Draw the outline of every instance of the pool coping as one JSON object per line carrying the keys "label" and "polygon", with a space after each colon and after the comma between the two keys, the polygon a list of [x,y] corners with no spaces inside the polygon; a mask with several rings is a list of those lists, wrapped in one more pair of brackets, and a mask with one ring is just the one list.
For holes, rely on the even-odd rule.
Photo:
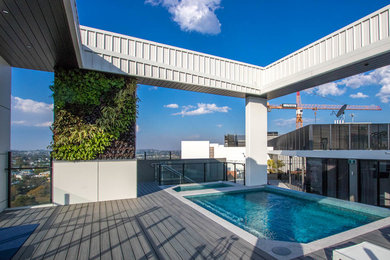
{"label": "pool coping", "polygon": [[[330,236],[307,243],[290,242],[275,240],[270,240],[259,238],[239,227],[222,218],[208,210],[185,198],[185,196],[189,196],[213,194],[222,192],[241,191],[245,191],[268,188],[300,194],[306,197],[313,197],[313,200],[318,199],[326,199],[329,201],[340,201],[340,203],[347,203],[341,200],[308,193],[300,192],[274,187],[269,187],[269,185],[247,186],[227,182],[227,184],[235,184],[231,187],[218,188],[214,189],[198,190],[177,192],[172,189],[179,185],[160,186],[163,190],[217,223],[256,247],[263,251],[278,259],[290,259],[300,257],[354,238],[361,235],[371,232],[384,227],[390,225],[390,217],[386,217],[382,219]],[[283,247],[287,248],[292,252],[287,256],[283,256],[275,254],[272,249],[276,247]],[[350,203],[355,204],[367,209],[371,209],[380,210],[381,208],[354,202],[347,202]],[[206,184],[219,183],[221,182],[211,182]],[[190,185],[195,185],[204,184],[206,183],[199,183]]]}

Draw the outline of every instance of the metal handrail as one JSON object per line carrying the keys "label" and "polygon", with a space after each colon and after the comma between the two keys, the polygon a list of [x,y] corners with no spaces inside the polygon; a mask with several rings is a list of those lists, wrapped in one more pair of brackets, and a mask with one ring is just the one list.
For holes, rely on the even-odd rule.
{"label": "metal handrail", "polygon": [[[226,162],[222,161],[219,161],[215,162],[168,162],[170,163],[166,165],[178,165],[187,164],[185,165],[190,164],[202,164],[204,163],[211,164],[230,163],[234,163],[232,162]],[[155,165],[166,164],[166,162],[154,162],[156,163],[151,163],[152,167],[153,166]],[[242,163],[235,163],[238,164],[244,164]]]}
{"label": "metal handrail", "polygon": [[164,164],[160,165],[163,167],[161,168],[164,168],[177,175],[179,175],[180,179],[184,178],[185,179],[191,182],[195,183],[197,181],[195,181],[176,170],[174,169],[168,165],[162,165]]}

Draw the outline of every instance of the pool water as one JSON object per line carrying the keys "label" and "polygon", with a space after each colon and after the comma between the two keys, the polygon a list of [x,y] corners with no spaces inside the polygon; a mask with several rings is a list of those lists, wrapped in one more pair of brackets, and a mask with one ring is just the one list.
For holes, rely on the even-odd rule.
{"label": "pool water", "polygon": [[188,186],[179,186],[172,189],[176,191],[176,192],[185,191],[201,190],[206,189],[223,188],[227,187],[231,187],[233,186],[228,184],[222,183],[214,183],[212,184],[192,185]]}
{"label": "pool water", "polygon": [[208,195],[186,196],[186,198],[243,229],[260,238],[292,242],[307,243],[357,227],[383,218],[382,217],[331,205],[326,205],[310,200],[293,197],[273,191],[265,190],[257,190],[249,192],[221,193]]}

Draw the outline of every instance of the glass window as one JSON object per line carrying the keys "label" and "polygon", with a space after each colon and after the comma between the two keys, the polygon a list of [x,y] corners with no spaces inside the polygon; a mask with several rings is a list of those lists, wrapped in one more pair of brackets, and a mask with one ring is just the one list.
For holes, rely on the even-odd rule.
{"label": "glass window", "polygon": [[332,134],[332,138],[331,149],[336,150],[348,150],[349,148],[349,126],[347,125],[332,125],[331,128]]}
{"label": "glass window", "polygon": [[368,149],[368,127],[367,125],[359,124],[352,124],[351,127],[351,144],[352,150],[364,150]]}
{"label": "glass window", "polygon": [[386,124],[374,124],[370,126],[370,148],[374,150],[383,150],[387,149],[388,143],[388,129]]}
{"label": "glass window", "polygon": [[390,161],[379,161],[379,205],[382,206],[386,207],[390,207]]}
{"label": "glass window", "polygon": [[327,186],[326,189],[327,191],[326,196],[335,197],[337,197],[337,173],[336,160],[334,159],[327,159],[326,162],[326,182]]}
{"label": "glass window", "polygon": [[337,163],[338,178],[337,185],[337,191],[338,193],[337,198],[345,200],[349,200],[349,169],[348,160],[340,159],[339,159]]}
{"label": "glass window", "polygon": [[377,161],[364,160],[360,160],[360,169],[359,173],[360,183],[360,202],[367,204],[373,205],[377,205],[377,196],[378,192],[377,187]]}
{"label": "glass window", "polygon": [[313,148],[311,147],[310,146],[310,139],[309,135],[310,137],[309,131],[310,133],[310,126],[306,126],[308,127],[305,127],[304,134],[304,146],[303,150],[309,150]]}
{"label": "glass window", "polygon": [[328,125],[313,125],[313,150],[327,150],[329,149],[330,131],[330,126]]}
{"label": "glass window", "polygon": [[323,194],[323,168],[322,159],[312,158],[307,158],[307,171],[306,190],[312,193],[321,194]]}
{"label": "glass window", "polygon": [[312,125],[313,129],[313,135],[312,139],[313,145],[313,150],[320,150],[321,148],[321,144],[320,146],[321,140],[321,130],[320,125]]}

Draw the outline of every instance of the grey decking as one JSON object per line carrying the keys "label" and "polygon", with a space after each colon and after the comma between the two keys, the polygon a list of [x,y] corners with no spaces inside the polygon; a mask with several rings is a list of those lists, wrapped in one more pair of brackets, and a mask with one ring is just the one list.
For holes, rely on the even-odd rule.
{"label": "grey decking", "polygon": [[132,199],[44,208],[40,208],[5,212],[0,214],[0,227],[37,223],[41,224],[14,257],[14,259],[118,259],[214,259],[218,258],[229,259],[270,259],[269,255],[266,254],[173,197],[162,191],[154,184],[139,184],[140,198]]}
{"label": "grey decking", "polygon": [[371,232],[355,238],[325,249],[321,250],[300,258],[298,259],[303,259],[307,260],[312,259],[332,259],[332,252],[334,249],[348,247],[362,242],[367,241],[380,246],[390,249],[390,226]]}
{"label": "grey decking", "polygon": [[[16,254],[14,259],[147,259],[272,259],[269,255],[251,245],[224,228],[158,188],[154,183],[139,184],[140,198],[96,203],[78,204],[74,205],[11,211],[0,213],[0,227],[39,223],[40,225]],[[331,259],[332,249],[347,246],[366,241],[385,247],[390,248],[390,226],[385,228],[372,232],[330,248],[313,253],[299,259]]]}

